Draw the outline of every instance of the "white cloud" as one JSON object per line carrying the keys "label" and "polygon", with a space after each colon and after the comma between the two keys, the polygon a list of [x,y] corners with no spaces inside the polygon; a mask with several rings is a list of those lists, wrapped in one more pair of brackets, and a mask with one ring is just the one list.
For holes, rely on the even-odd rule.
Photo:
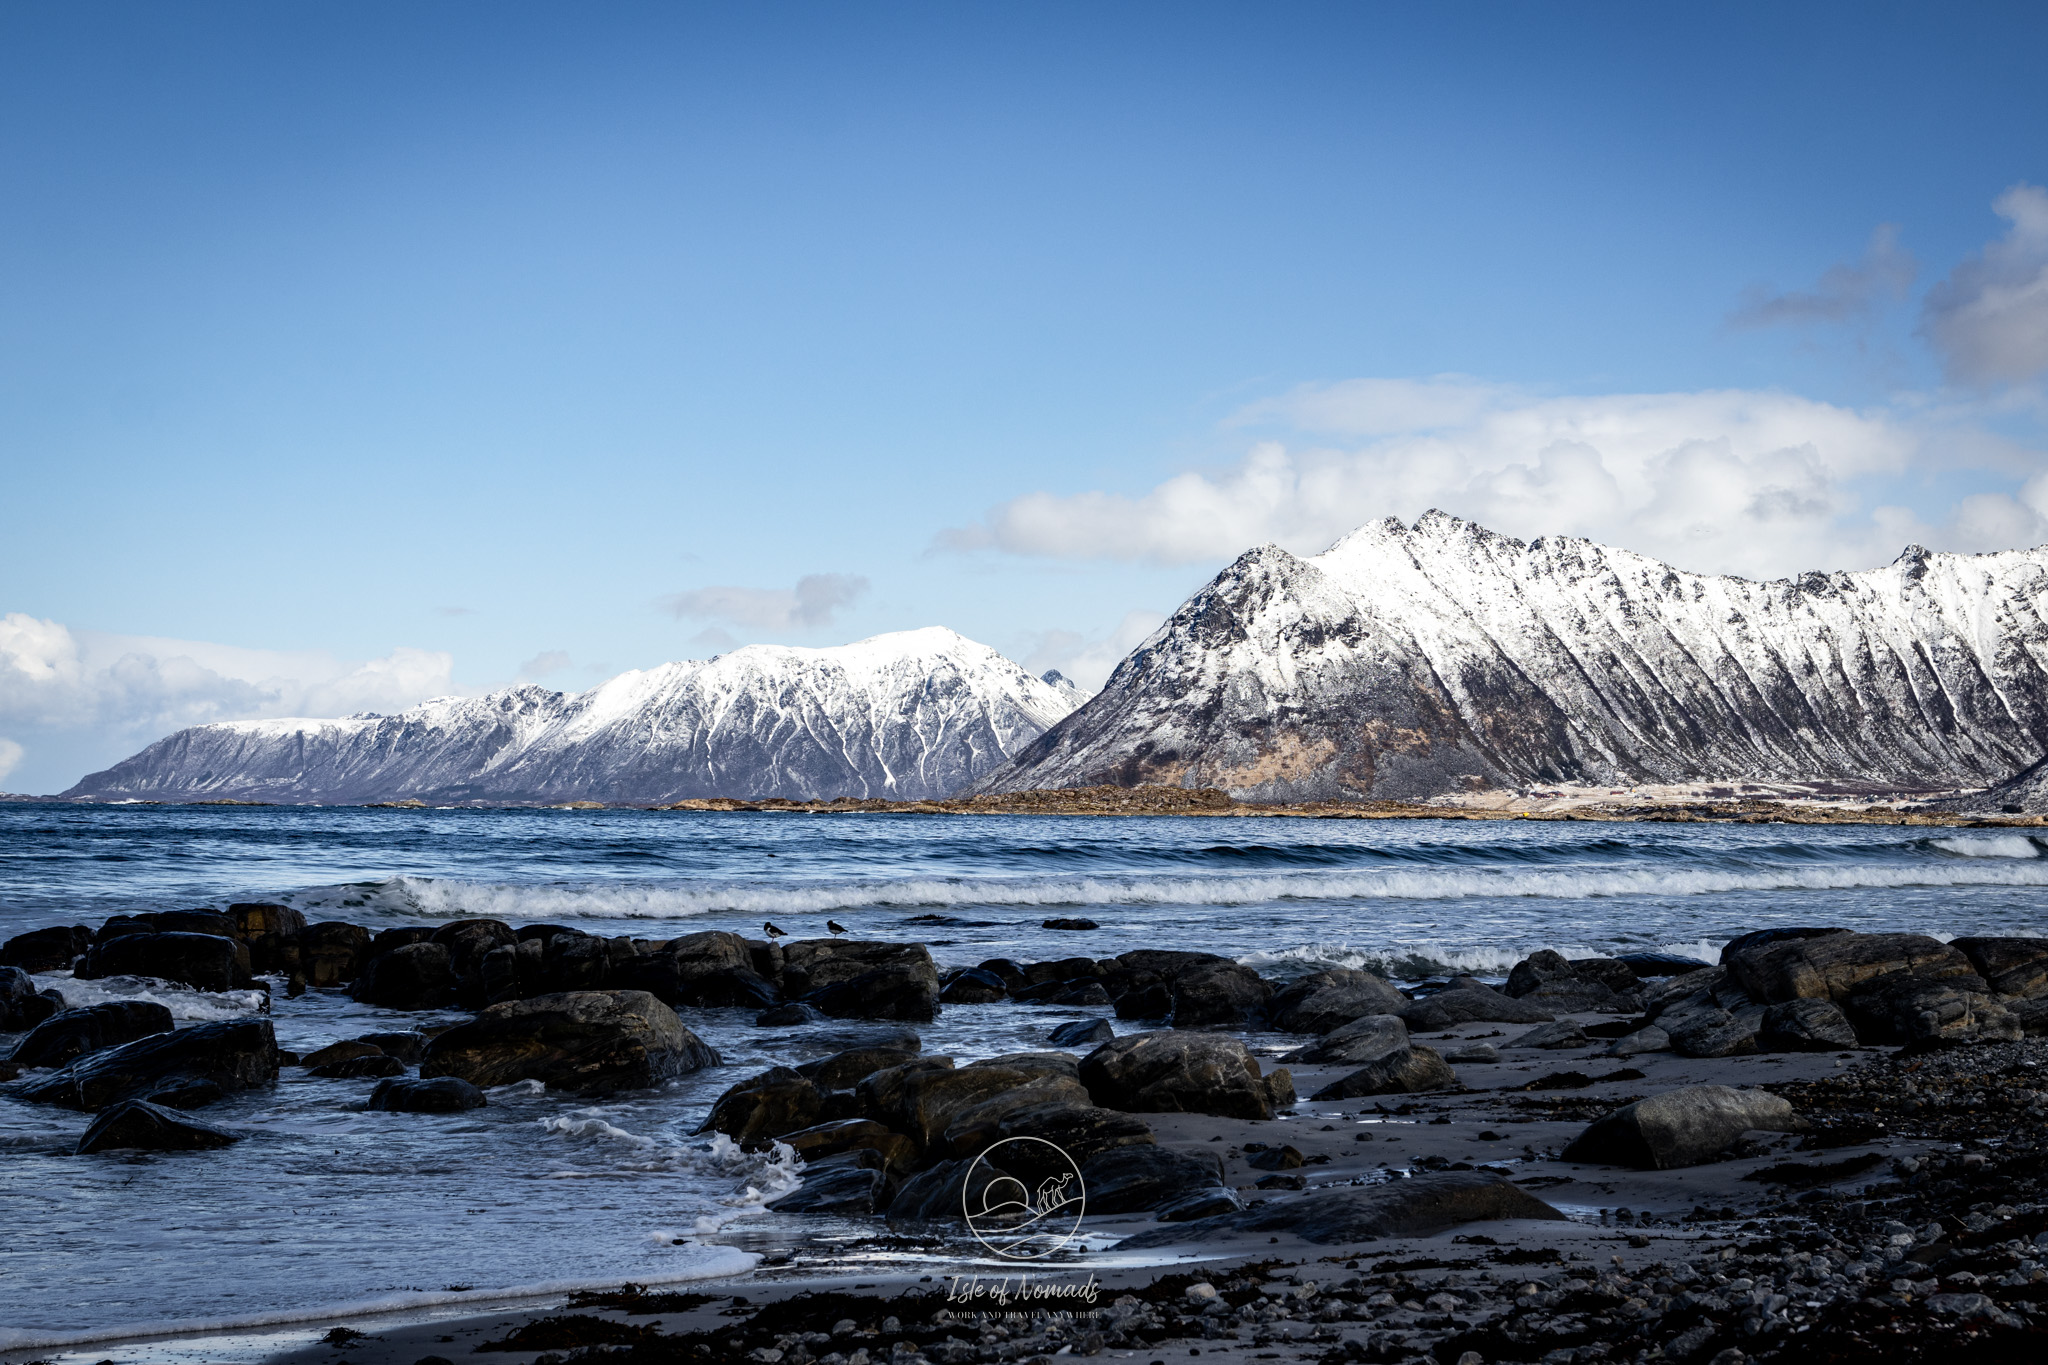
{"label": "white cloud", "polygon": [[[1301,553],[1317,551],[1367,520],[1390,514],[1410,519],[1434,505],[1514,535],[1577,534],[1654,554],[1689,568],[1765,576],[1884,562],[1916,535],[1963,549],[1987,548],[1997,522],[1983,507],[1948,527],[1929,527],[1904,509],[1865,505],[1872,484],[1927,469],[1996,461],[2041,465],[2041,453],[2019,451],[1939,414],[1857,411],[1778,392],[1748,391],[1548,397],[1456,377],[1412,381],[1378,379],[1303,389],[1248,410],[1252,419],[1295,426],[1295,442],[1263,441],[1233,468],[1180,474],[1138,495],[1032,493],[993,509],[983,523],[942,537],[951,548],[995,547],[1018,554],[1176,564],[1215,562],[1269,540]],[[1338,448],[1325,439],[1364,433],[1368,439]],[[2006,508],[2008,526],[2036,525]]]}
{"label": "white cloud", "polygon": [[517,676],[526,679],[539,679],[564,671],[572,666],[572,660],[567,652],[559,650],[542,651],[521,665]]}
{"label": "white cloud", "polygon": [[1922,314],[1922,333],[1941,355],[1950,378],[1970,384],[2025,381],[2048,372],[2048,190],[2019,183],[1994,200],[1994,210],[2011,223],[2008,233],[1959,265],[1927,294]]}
{"label": "white cloud", "polygon": [[1166,614],[1147,610],[1127,612],[1115,628],[1105,634],[1092,636],[1080,632],[1058,629],[1043,631],[1023,660],[1023,666],[1036,675],[1055,669],[1086,692],[1098,692],[1116,666],[1139,644],[1164,622]]}
{"label": "white cloud", "polygon": [[0,781],[4,781],[8,774],[20,764],[25,752],[23,746],[12,740],[0,738]]}
{"label": "white cloud", "polygon": [[808,575],[799,579],[793,590],[760,589],[737,586],[714,586],[664,596],[658,604],[679,619],[689,618],[721,620],[745,627],[768,630],[820,627],[831,623],[837,611],[854,603],[870,586],[865,576],[832,573]]}
{"label": "white cloud", "polygon": [[1729,319],[1732,326],[1745,327],[1846,322],[1869,312],[1880,302],[1904,298],[1918,270],[1914,258],[1899,245],[1897,225],[1881,224],[1873,232],[1862,260],[1855,264],[1838,264],[1829,268],[1811,290],[1775,293],[1760,287],[1751,290]]}
{"label": "white cloud", "polygon": [[[262,651],[198,642],[78,631],[22,613],[0,615],[0,741],[20,750],[8,767],[22,766],[22,779],[45,791],[69,785],[91,765],[103,766],[178,728],[221,720],[281,716],[336,716],[368,710],[394,711],[450,691],[451,655],[403,647],[368,662],[350,663],[323,653]],[[71,763],[77,770],[58,771],[58,763]]]}

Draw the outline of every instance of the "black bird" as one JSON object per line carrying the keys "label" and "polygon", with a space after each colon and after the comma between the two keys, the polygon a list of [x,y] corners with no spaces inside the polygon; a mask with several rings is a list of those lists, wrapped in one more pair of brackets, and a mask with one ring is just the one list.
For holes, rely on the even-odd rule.
{"label": "black bird", "polygon": [[764,931],[771,939],[783,937],[787,936],[785,931],[781,930],[771,922],[764,923]]}
{"label": "black bird", "polygon": [[834,935],[838,935],[847,932],[846,928],[835,921],[827,919],[827,927],[830,933]]}

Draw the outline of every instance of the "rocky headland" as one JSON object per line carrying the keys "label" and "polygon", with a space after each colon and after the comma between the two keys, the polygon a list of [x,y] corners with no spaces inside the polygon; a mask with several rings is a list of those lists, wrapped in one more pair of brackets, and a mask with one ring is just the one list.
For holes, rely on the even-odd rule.
{"label": "rocky headland", "polygon": [[[1736,938],[1713,964],[1659,954],[1574,960],[1536,952],[1499,982],[1459,976],[1405,984],[1337,968],[1274,979],[1216,954],[1150,949],[1095,959],[1076,920],[1074,957],[941,968],[923,944],[834,938],[766,941],[714,930],[659,942],[479,919],[380,930],[244,903],[44,927],[0,944],[0,1012],[7,1100],[80,1110],[79,1160],[154,1150],[196,1165],[242,1136],[203,1113],[227,1094],[275,1085],[282,1067],[364,1087],[367,1107],[434,1114],[488,1103],[490,1088],[522,1080],[575,1096],[618,1094],[721,1066],[720,1039],[785,1038],[788,1063],[733,1076],[697,1127],[748,1146],[786,1145],[802,1163],[802,1185],[774,1202],[772,1262],[746,1281],[684,1294],[623,1288],[460,1323],[342,1325],[312,1359],[415,1361],[483,1349],[512,1360],[745,1361],[752,1365],[957,1365],[1078,1355],[1441,1362],[1654,1360],[1725,1365],[1752,1358],[2033,1359],[2048,1336],[2048,1099],[2039,1087],[2048,1025],[2048,940],[1774,928]],[[66,1008],[64,985],[142,970],[199,990],[255,992],[279,1013],[307,992],[335,991],[395,1013],[391,1026],[299,1056],[278,1049],[269,1013],[178,1027],[165,1011],[133,1003]],[[1005,1273],[971,1242],[961,1212],[993,1180],[1037,1186],[1048,1174],[1012,1137],[1053,1142],[1077,1165],[1086,1193],[1085,1240]],[[1042,1021],[1042,1049],[979,1058],[928,1054],[920,1029],[950,1010],[1027,1010]],[[847,1234],[915,1256],[928,1274],[848,1273]],[[406,1028],[408,1012],[457,1010],[467,1021]]]}

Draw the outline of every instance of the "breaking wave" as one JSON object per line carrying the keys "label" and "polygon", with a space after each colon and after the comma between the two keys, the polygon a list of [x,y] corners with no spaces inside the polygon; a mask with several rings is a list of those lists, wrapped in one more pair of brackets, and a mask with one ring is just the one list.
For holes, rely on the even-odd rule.
{"label": "breaking wave", "polygon": [[313,889],[288,898],[311,917],[365,913],[395,919],[490,917],[519,923],[573,919],[674,920],[708,914],[787,915],[900,907],[1011,906],[1022,908],[1103,905],[1250,905],[1280,902],[1417,900],[1448,901],[1479,897],[1578,900],[1617,897],[1690,897],[1739,892],[1957,887],[2048,887],[2048,860],[2029,854],[1972,852],[1937,860],[1684,867],[1663,861],[1635,866],[1409,868],[1316,873],[939,878],[935,877],[823,882],[639,881],[515,884],[401,876],[374,883]]}

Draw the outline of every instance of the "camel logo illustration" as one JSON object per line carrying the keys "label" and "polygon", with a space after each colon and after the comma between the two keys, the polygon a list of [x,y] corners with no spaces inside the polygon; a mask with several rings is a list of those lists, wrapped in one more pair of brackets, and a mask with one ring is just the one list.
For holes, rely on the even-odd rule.
{"label": "camel logo illustration", "polygon": [[969,1167],[963,1189],[963,1212],[970,1231],[984,1247],[999,1257],[1012,1260],[1040,1259],[1055,1252],[1075,1236],[1085,1211],[1085,1192],[1079,1168],[1065,1150],[1045,1139],[1021,1137],[1000,1141],[981,1153]]}

